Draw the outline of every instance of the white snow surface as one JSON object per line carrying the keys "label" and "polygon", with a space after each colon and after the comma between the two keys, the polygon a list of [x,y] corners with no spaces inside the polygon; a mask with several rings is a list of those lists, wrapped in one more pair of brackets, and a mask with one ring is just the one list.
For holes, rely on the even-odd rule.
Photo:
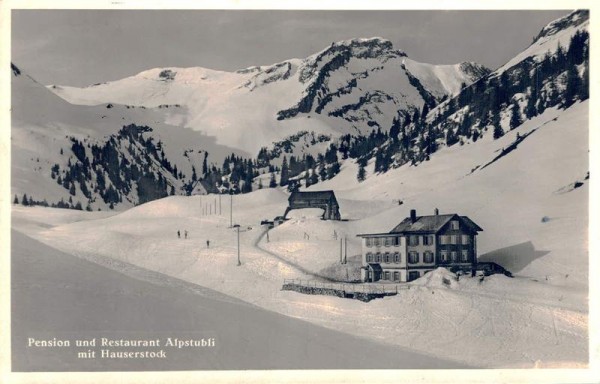
{"label": "white snow surface", "polygon": [[[51,91],[70,103],[89,106],[109,103],[153,108],[163,105],[181,105],[176,114],[172,114],[172,107],[163,120],[169,124],[179,125],[217,138],[218,143],[256,154],[261,147],[286,138],[300,131],[306,131],[337,136],[344,133],[369,132],[373,129],[366,123],[373,120],[385,129],[389,128],[398,110],[423,107],[423,99],[418,89],[411,85],[405,72],[401,67],[405,53],[392,49],[390,41],[379,38],[349,40],[339,42],[305,59],[293,59],[268,66],[253,67],[233,72],[227,72],[197,67],[187,68],[154,68],[123,79],[81,88],[65,86],[47,86]],[[460,70],[459,66],[422,64],[410,60],[409,65],[414,76],[420,79],[429,91],[437,97],[456,92],[462,82],[469,84],[474,80]],[[292,118],[277,121],[277,113],[295,106],[306,94],[324,65],[339,57],[339,49],[349,45],[353,55],[345,65],[330,71],[323,81],[322,88],[315,100],[310,113],[301,113]],[[359,109],[346,112],[352,121],[328,115],[344,106],[364,103],[365,98],[371,98]],[[317,105],[327,94],[334,95],[321,112],[316,112]],[[174,73],[174,78],[168,79],[161,75],[165,70]],[[347,89],[354,79],[357,86]],[[365,54],[371,50],[376,53]]]}
{"label": "white snow surface", "polygon": [[[218,196],[175,196],[147,203],[107,218],[96,213],[72,213],[66,210],[17,206],[13,207],[13,227],[55,248],[111,267],[111,260],[116,259],[205,286],[270,310],[352,334],[480,367],[585,367],[588,362],[588,258],[587,243],[588,207],[588,182],[566,193],[564,187],[583,178],[588,170],[588,102],[577,103],[566,111],[550,110],[494,141],[489,131],[478,142],[445,148],[417,167],[406,165],[382,175],[374,175],[370,163],[366,181],[356,184],[357,164],[344,161],[341,173],[331,180],[312,186],[310,190],[334,189],[344,221],[324,221],[311,215],[302,215],[269,231],[268,239],[258,222],[284,213],[289,195],[276,187],[233,197],[232,222],[240,225],[239,241],[241,266],[237,265],[237,233],[230,226],[229,197],[221,197],[222,215],[202,215],[202,204],[218,202]],[[349,258],[361,253],[357,233],[389,231],[415,207],[417,214],[432,214],[436,206],[443,213],[467,215],[484,229],[477,241],[480,260],[497,261],[516,275],[513,279],[498,274],[484,279],[456,276],[439,269],[399,290],[400,294],[366,303],[354,300],[281,291],[283,279],[315,280],[324,268],[339,266],[339,239],[347,238]],[[482,169],[517,137],[537,129],[513,151]]]}

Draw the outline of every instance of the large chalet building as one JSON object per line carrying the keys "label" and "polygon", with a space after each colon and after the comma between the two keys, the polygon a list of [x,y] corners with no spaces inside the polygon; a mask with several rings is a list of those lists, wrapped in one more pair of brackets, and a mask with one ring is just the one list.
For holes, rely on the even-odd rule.
{"label": "large chalet building", "polygon": [[289,204],[285,212],[284,217],[286,217],[289,212],[294,209],[319,208],[323,209],[324,212],[322,218],[326,220],[341,220],[341,216],[339,210],[339,205],[334,193],[331,189],[324,191],[308,191],[304,192],[297,191],[292,193],[288,199]]}
{"label": "large chalet building", "polygon": [[476,237],[478,233],[484,230],[467,217],[456,214],[442,214],[436,209],[434,215],[424,216],[417,216],[415,210],[410,210],[410,217],[406,218],[388,233],[360,234],[356,236],[362,237],[362,256],[361,279],[365,282],[386,281],[405,282],[414,280],[418,278],[440,266],[468,271],[472,270],[477,262],[477,251]]}

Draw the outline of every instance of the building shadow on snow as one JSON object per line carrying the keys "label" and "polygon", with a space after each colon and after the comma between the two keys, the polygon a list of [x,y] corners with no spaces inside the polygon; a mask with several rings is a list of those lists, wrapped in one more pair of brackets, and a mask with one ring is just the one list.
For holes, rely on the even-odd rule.
{"label": "building shadow on snow", "polygon": [[478,261],[483,262],[494,262],[502,266],[513,273],[519,272],[532,262],[537,259],[550,253],[550,251],[536,250],[532,242],[528,241],[522,243],[499,249],[486,253],[478,257]]}

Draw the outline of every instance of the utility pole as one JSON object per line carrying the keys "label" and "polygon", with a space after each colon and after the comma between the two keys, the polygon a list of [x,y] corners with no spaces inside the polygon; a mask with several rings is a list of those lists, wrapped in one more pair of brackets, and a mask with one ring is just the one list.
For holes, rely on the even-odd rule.
{"label": "utility pole", "polygon": [[240,236],[240,225],[238,224],[237,223],[234,227],[236,228],[237,236],[237,265],[240,266],[241,266],[240,253],[240,240],[239,242]]}
{"label": "utility pole", "polygon": [[232,215],[233,199],[233,194],[230,190],[230,227],[232,227],[233,226],[232,221]]}
{"label": "utility pole", "polygon": [[222,193],[219,193],[219,215],[223,214],[222,213],[221,207],[221,203]]}
{"label": "utility pole", "polygon": [[347,237],[344,237],[344,264],[347,264]]}
{"label": "utility pole", "polygon": [[343,254],[342,245],[342,241],[343,241],[341,237],[340,239],[340,264],[344,263],[343,262],[342,256]]}

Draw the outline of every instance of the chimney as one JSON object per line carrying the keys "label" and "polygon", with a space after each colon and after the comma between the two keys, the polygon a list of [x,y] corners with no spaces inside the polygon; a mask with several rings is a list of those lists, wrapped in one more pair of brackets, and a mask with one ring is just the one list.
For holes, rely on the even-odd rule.
{"label": "chimney", "polygon": [[416,221],[416,211],[415,209],[411,209],[410,212],[410,217],[411,223],[415,223]]}
{"label": "chimney", "polygon": [[436,216],[439,215],[439,209],[437,208],[435,208],[434,213]]}

